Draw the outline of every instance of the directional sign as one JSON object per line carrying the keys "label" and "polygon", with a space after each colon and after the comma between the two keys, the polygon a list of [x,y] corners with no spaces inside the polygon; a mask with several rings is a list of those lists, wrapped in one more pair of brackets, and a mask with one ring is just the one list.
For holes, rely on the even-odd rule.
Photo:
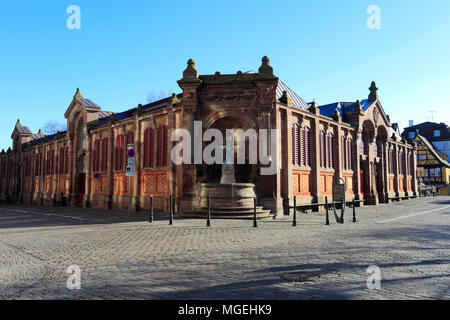
{"label": "directional sign", "polygon": [[127,146],[127,150],[134,149],[134,144],[128,144]]}
{"label": "directional sign", "polygon": [[135,156],[135,152],[134,149],[129,149],[128,152],[128,157],[133,158]]}
{"label": "directional sign", "polygon": [[128,158],[127,165],[128,166],[133,166],[134,168],[135,164],[135,158],[130,158],[132,157]]}

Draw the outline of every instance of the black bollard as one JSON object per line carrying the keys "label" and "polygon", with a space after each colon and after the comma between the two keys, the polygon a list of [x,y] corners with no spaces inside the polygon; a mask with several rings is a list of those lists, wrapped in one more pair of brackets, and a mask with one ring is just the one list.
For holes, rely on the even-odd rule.
{"label": "black bollard", "polygon": [[253,227],[256,227],[254,228],[258,227],[257,222],[257,200],[255,196],[254,201],[254,212],[253,223]]}
{"label": "black bollard", "polygon": [[[345,205],[344,198],[341,197],[342,209],[341,207],[342,213],[344,213],[346,204]],[[344,214],[342,214],[341,224],[344,224]]]}
{"label": "black bollard", "polygon": [[207,225],[205,226],[210,227],[211,225],[211,218],[210,201],[210,197],[208,194],[207,199]]}
{"label": "black bollard", "polygon": [[149,223],[152,223],[154,219],[153,204],[153,195],[151,195],[150,200],[150,214]]}
{"label": "black bollard", "polygon": [[296,206],[296,196],[294,196],[294,206],[293,210],[294,208],[293,217],[293,222],[292,226],[295,227],[297,225],[296,216],[296,211],[297,207]]}
{"label": "black bollard", "polygon": [[170,210],[169,225],[173,225],[173,197],[174,196],[170,195]]}
{"label": "black bollard", "polygon": [[353,209],[353,223],[356,223],[356,210],[355,205],[355,201],[353,198],[353,205],[352,203]]}
{"label": "black bollard", "polygon": [[328,198],[326,195],[325,199],[326,215],[326,225],[330,225],[329,218],[328,203]]}

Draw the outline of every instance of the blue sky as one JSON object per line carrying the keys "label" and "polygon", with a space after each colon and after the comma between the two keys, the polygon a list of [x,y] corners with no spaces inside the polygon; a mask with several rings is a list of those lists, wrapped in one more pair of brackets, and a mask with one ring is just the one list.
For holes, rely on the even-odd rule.
{"label": "blue sky", "polygon": [[[121,1],[53,0],[29,1],[17,0],[0,2],[0,38],[1,42],[0,65],[0,149],[11,146],[10,136],[17,117],[35,133],[49,120],[65,122],[64,114],[78,86],[84,96],[90,98],[107,111],[120,111],[146,102],[149,93],[181,92],[175,80],[180,79],[188,58],[194,58],[200,74],[231,73],[258,69],[262,56],[268,55],[276,75],[307,101],[315,100],[319,105],[337,101],[353,101],[367,97],[370,81],[376,80],[383,106],[393,122],[399,122],[402,127],[407,126],[408,120],[419,122],[431,120],[429,110],[437,111],[433,120],[450,124],[449,106],[450,96],[450,0],[410,1],[399,0],[287,1],[222,0],[162,1]],[[66,10],[69,5],[78,5],[81,10],[81,30],[69,30],[66,26],[67,15]],[[369,16],[366,12],[369,5],[377,5],[381,10],[381,30],[369,30],[365,24]]]}

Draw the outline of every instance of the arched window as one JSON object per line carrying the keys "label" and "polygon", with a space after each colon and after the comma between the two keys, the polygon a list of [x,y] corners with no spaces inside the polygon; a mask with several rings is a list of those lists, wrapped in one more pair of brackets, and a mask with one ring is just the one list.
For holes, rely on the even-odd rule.
{"label": "arched window", "polygon": [[347,141],[346,160],[347,161],[346,165],[346,169],[349,170],[353,170],[353,142],[351,138],[348,138]]}
{"label": "arched window", "polygon": [[124,150],[125,146],[124,145],[124,135],[118,135],[116,139],[115,154],[115,170],[118,171],[123,170],[124,168]]}
{"label": "arched window", "polygon": [[154,166],[154,159],[153,161],[154,155],[154,146],[153,148],[154,142],[154,130],[151,128],[147,128],[144,132],[144,168],[149,168]]}
{"label": "arched window", "polygon": [[300,129],[298,124],[294,123],[292,127],[292,164],[296,166],[300,166]]}
{"label": "arched window", "polygon": [[100,140],[96,140],[94,143],[93,156],[93,170],[94,172],[98,172],[100,169]]}
{"label": "arched window", "polygon": [[101,159],[102,157],[101,164],[101,171],[106,171],[108,166],[108,138],[104,138],[102,141],[102,145],[101,150],[102,148],[102,152]]}
{"label": "arched window", "polygon": [[320,131],[319,134],[319,143],[320,161],[320,166],[321,168],[325,168],[326,166],[326,156],[325,143],[326,145],[325,139],[325,135],[324,131]]}
{"label": "arched window", "polygon": [[302,141],[302,165],[305,166],[310,166],[310,140],[311,142],[310,135],[310,129],[307,127],[303,127],[301,131],[302,135],[301,139]]}
{"label": "arched window", "polygon": [[346,146],[345,141],[346,141],[344,136],[342,136],[341,139],[341,166],[344,171],[346,168]]}
{"label": "arched window", "polygon": [[158,128],[157,133],[157,166],[160,167],[167,166],[167,142],[168,130],[167,126],[162,126]]}
{"label": "arched window", "polygon": [[333,135],[332,133],[328,133],[327,136],[327,164],[328,168],[334,168],[334,154],[333,139]]}

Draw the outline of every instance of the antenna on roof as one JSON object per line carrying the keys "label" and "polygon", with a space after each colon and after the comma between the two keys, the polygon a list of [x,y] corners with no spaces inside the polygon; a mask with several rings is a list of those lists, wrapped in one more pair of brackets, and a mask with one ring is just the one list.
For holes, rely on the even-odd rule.
{"label": "antenna on roof", "polygon": [[438,112],[436,111],[430,110],[427,112],[431,113],[431,121],[434,122],[434,114]]}

